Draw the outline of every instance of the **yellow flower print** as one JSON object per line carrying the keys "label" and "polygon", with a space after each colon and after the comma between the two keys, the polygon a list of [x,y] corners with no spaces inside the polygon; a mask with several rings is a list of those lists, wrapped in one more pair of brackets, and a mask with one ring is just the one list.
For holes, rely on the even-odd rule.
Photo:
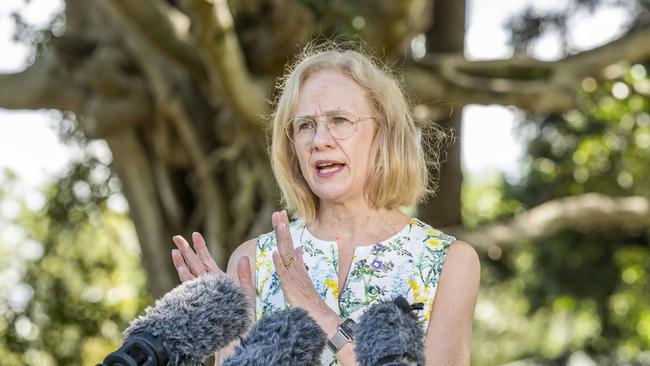
{"label": "yellow flower print", "polygon": [[264,287],[269,278],[269,276],[264,276],[261,280],[258,287],[258,292],[262,292],[261,291]]}
{"label": "yellow flower print", "polygon": [[[425,303],[426,302],[426,298],[421,295],[420,290],[420,286],[415,280],[411,279],[410,278],[407,282],[410,286],[412,288],[413,292],[414,301],[417,302]],[[426,292],[426,287],[425,290]]]}
{"label": "yellow flower print", "polygon": [[414,279],[410,279],[407,281],[408,283],[414,291],[418,291],[419,290],[419,286],[416,281],[412,280]]}
{"label": "yellow flower print", "polygon": [[326,286],[330,288],[332,291],[333,295],[337,300],[339,297],[339,291],[337,282],[331,279],[327,279],[329,280],[325,280],[325,282]]}
{"label": "yellow flower print", "polygon": [[429,236],[434,236],[436,237],[441,236],[442,232],[431,227],[429,227],[424,230],[424,233]]}
{"label": "yellow flower print", "polygon": [[424,291],[426,298],[429,298],[430,294],[430,287],[432,286],[424,286]]}
{"label": "yellow flower print", "polygon": [[408,223],[408,225],[411,225],[412,226],[417,224],[417,220],[415,218],[411,218]]}
{"label": "yellow flower print", "polygon": [[432,302],[427,302],[424,308],[424,319],[425,321],[429,321],[431,314],[431,312]]}
{"label": "yellow flower print", "polygon": [[256,260],[256,269],[259,270],[259,269],[262,265],[263,264],[265,259],[266,259],[266,251],[264,250],[263,249],[260,253],[259,257]]}
{"label": "yellow flower print", "polygon": [[433,248],[437,249],[442,247],[442,245],[440,241],[434,238],[430,238],[425,242],[429,243],[427,244]]}

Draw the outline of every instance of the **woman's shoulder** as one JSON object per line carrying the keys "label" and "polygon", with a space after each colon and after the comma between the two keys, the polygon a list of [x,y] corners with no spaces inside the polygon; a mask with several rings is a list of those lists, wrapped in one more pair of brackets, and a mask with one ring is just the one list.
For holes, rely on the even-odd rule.
{"label": "woman's shoulder", "polygon": [[449,248],[449,251],[452,256],[462,258],[461,260],[475,261],[478,259],[478,255],[474,247],[465,241],[459,240],[455,237],[442,231],[442,230],[435,228],[428,224],[416,218],[412,218],[408,223],[420,228],[422,234],[432,238],[435,238],[446,243]]}
{"label": "woman's shoulder", "polygon": [[478,254],[474,247],[465,241],[456,239],[455,237],[433,227],[417,218],[413,218],[409,221],[409,225],[419,228],[419,234],[425,236],[425,241],[430,245],[436,248],[444,249],[446,253],[446,265],[449,266],[475,269],[480,268],[480,264]]}
{"label": "woman's shoulder", "polygon": [[480,262],[478,254],[474,247],[468,243],[431,226],[416,218],[414,218],[408,223],[419,229],[419,233],[416,229],[416,233],[423,236],[423,240],[432,256],[439,256],[445,264],[447,277],[463,276],[467,277],[462,281],[469,281],[473,283],[478,283],[480,276]]}
{"label": "woman's shoulder", "polygon": [[258,238],[255,238],[247,240],[239,245],[233,252],[231,256],[238,256],[240,257],[246,255],[254,254],[255,252],[256,245]]}
{"label": "woman's shoulder", "polygon": [[435,247],[439,247],[446,250],[456,239],[455,237],[444,232],[428,224],[417,218],[411,218],[408,223],[406,232],[409,236],[418,238],[422,241],[434,246]]}
{"label": "woman's shoulder", "polygon": [[228,269],[232,268],[236,268],[236,266],[240,258],[247,256],[250,258],[255,258],[256,251],[256,247],[257,239],[250,239],[240,244],[232,253],[229,259]]}
{"label": "woman's shoulder", "polygon": [[467,267],[473,267],[475,268],[480,267],[480,263],[479,259],[478,254],[474,247],[468,243],[464,241],[460,240],[454,240],[448,252],[448,258],[447,260],[456,263],[460,266]]}

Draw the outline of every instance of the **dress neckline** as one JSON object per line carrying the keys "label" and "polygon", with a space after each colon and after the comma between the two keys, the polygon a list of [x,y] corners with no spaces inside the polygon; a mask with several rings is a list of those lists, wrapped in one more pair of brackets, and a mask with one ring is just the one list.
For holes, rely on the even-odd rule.
{"label": "dress neckline", "polygon": [[[355,249],[360,248],[365,248],[372,247],[378,244],[383,244],[392,241],[401,236],[405,235],[406,233],[411,227],[413,223],[416,218],[410,217],[406,224],[395,233],[389,237],[383,240],[376,242],[360,245],[355,246]],[[333,245],[339,244],[335,241],[325,240],[317,237],[310,232],[305,221],[303,218],[297,220],[302,228],[303,232],[310,238],[318,242]]]}

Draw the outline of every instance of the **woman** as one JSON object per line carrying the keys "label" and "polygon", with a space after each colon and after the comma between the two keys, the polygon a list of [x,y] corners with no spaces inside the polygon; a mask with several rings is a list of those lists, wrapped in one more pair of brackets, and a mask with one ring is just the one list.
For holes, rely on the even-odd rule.
{"label": "woman", "polygon": [[[479,260],[473,248],[403,213],[398,206],[415,205],[428,191],[427,163],[420,141],[420,134],[413,121],[407,101],[395,80],[365,56],[355,51],[332,49],[305,54],[285,77],[273,118],[271,157],[274,172],[287,209],[296,220],[290,223],[287,211],[275,212],[271,218],[274,231],[243,243],[232,254],[226,271],[254,297],[257,318],[287,305],[305,308],[331,339],[323,358],[323,364],[355,365],[354,340],[349,338],[350,324],[375,302],[401,295],[411,302],[424,302],[423,326],[426,332],[425,355],[430,365],[469,365],[471,326],[479,284]],[[202,237],[195,232],[192,237],[194,249],[180,236],[173,237],[177,248],[171,255],[182,281],[207,272],[220,271],[208,253]]]}

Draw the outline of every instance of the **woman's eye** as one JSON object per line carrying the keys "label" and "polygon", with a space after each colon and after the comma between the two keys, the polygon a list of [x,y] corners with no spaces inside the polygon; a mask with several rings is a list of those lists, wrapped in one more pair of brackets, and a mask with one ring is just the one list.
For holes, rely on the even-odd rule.
{"label": "woman's eye", "polygon": [[297,123],[297,130],[301,130],[312,129],[314,126],[315,122],[310,120],[304,119],[306,120],[302,120]]}
{"label": "woman's eye", "polygon": [[350,123],[350,120],[348,118],[340,116],[335,116],[337,117],[333,117],[333,120],[336,125],[339,125],[346,124]]}

